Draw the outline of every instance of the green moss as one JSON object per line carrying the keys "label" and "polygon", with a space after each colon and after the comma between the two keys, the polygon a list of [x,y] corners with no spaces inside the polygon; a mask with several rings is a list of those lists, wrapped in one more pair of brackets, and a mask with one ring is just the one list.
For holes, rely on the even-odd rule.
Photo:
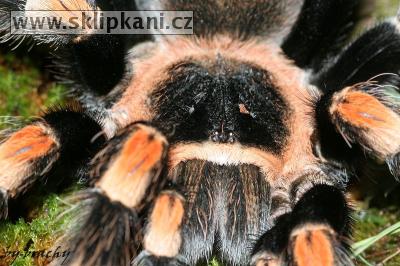
{"label": "green moss", "polygon": [[[355,241],[360,241],[378,234],[390,226],[400,221],[400,211],[398,206],[393,207],[382,209],[369,209],[358,212],[356,218],[354,238]],[[400,232],[395,234],[386,236],[377,242],[371,247],[366,250],[363,255],[367,262],[373,265],[381,263],[386,260],[388,261],[383,265],[396,266],[400,265],[400,254],[390,258],[394,254],[399,251],[400,236]],[[366,263],[359,261],[359,265],[363,265]]]}
{"label": "green moss", "polygon": [[[43,81],[41,74],[35,67],[29,58],[18,58],[11,54],[0,55],[0,127],[3,128],[13,126],[13,124],[38,115],[47,107],[62,103],[65,96],[65,89],[61,86],[57,85],[53,82]],[[46,195],[45,192],[41,191],[30,197],[31,206],[37,206],[31,210],[27,220],[21,219],[15,222],[0,222],[0,266],[4,265],[8,265],[13,261],[12,265],[17,266],[39,265],[41,262],[37,260],[35,261],[29,256],[24,257],[23,254],[15,258],[10,257],[2,258],[7,252],[14,251],[35,251],[49,248],[65,223],[65,219],[57,219],[57,215],[62,211],[58,195]]]}
{"label": "green moss", "polygon": [[[62,232],[69,220],[68,216],[59,217],[63,210],[65,210],[65,206],[57,195],[52,194],[45,197],[45,200],[39,193],[33,200],[33,202],[39,201],[43,201],[43,205],[33,210],[35,218],[32,221],[28,222],[21,218],[16,223],[6,222],[0,223],[0,256],[5,256],[0,261],[0,265],[7,265],[13,261],[12,265],[30,265],[34,262],[36,265],[40,265],[44,262],[39,258],[32,259],[32,256],[26,256],[26,252],[33,251],[47,250],[50,249],[55,240]],[[19,251],[18,257],[14,257],[16,251]]]}
{"label": "green moss", "polygon": [[12,264],[12,266],[33,266],[35,265],[32,258],[28,257],[18,257]]}
{"label": "green moss", "polygon": [[219,263],[216,259],[213,259],[209,264],[209,266],[221,266],[224,264]]}
{"label": "green moss", "polygon": [[43,81],[39,71],[35,68],[30,60],[25,58],[21,59],[9,54],[5,55],[0,55],[0,115],[7,116],[15,116],[23,118],[28,118],[39,114],[41,109],[61,102],[65,95],[65,91],[63,87],[55,84]]}
{"label": "green moss", "polygon": [[386,18],[395,16],[400,6],[400,2],[397,0],[377,0],[376,3],[376,7],[374,11],[374,16],[379,20],[381,20],[386,19]]}
{"label": "green moss", "polygon": [[48,92],[44,101],[44,105],[45,107],[49,107],[58,105],[63,104],[64,100],[66,96],[66,91],[64,87],[56,84],[52,84]]}

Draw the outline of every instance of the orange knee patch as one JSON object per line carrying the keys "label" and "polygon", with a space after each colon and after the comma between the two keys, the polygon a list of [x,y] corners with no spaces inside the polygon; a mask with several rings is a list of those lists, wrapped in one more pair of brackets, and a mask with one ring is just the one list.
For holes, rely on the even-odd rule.
{"label": "orange knee patch", "polygon": [[21,162],[29,160],[46,155],[49,151],[55,144],[54,137],[50,136],[46,129],[40,126],[35,125],[31,125],[26,127],[19,131],[15,133],[4,143],[0,147],[0,157],[2,160],[6,159],[10,159],[16,162]]}
{"label": "orange knee patch", "polygon": [[158,175],[161,170],[161,164],[166,152],[166,148],[167,144],[166,139],[153,129],[146,126],[139,126],[124,144],[120,153],[114,158],[109,168],[96,185],[103,189],[112,200],[119,201],[128,207],[134,207],[138,205],[145,196],[147,189]]}
{"label": "orange knee patch", "polygon": [[334,104],[331,109],[331,113],[337,113],[342,119],[356,127],[362,128],[381,127],[388,127],[393,126],[394,123],[399,122],[397,115],[373,96],[361,91],[352,91],[346,90],[346,92],[339,93],[335,98]]}
{"label": "orange knee patch", "polygon": [[42,125],[37,124],[28,126],[15,133],[0,146],[0,186],[10,191],[11,194],[20,186],[32,162],[45,156],[51,152],[58,144],[49,129]]}
{"label": "orange knee patch", "polygon": [[144,241],[144,246],[146,250],[154,255],[162,257],[175,257],[179,252],[182,240],[180,230],[184,215],[184,206],[182,198],[175,194],[171,193],[165,193],[157,198],[154,208],[152,212],[145,236]]}
{"label": "orange knee patch", "polygon": [[294,236],[295,240],[294,245],[294,259],[298,266],[334,266],[334,258],[333,247],[329,235],[328,229],[320,228],[321,229],[316,228],[314,229],[310,228],[309,230],[307,229],[301,230]]}
{"label": "orange knee patch", "polygon": [[353,128],[360,129],[359,134],[362,140],[360,140],[361,144],[374,151],[383,157],[396,153],[400,147],[400,116],[382,103],[375,97],[367,93],[347,88],[334,96],[330,112],[333,116],[335,120],[341,120]]}

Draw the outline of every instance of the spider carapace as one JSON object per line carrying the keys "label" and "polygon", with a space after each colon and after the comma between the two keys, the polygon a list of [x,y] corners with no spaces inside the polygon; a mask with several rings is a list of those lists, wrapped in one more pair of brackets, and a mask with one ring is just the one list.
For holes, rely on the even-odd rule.
{"label": "spider carapace", "polygon": [[22,1],[0,0],[0,19],[5,41],[18,41],[22,37],[9,34],[10,10],[20,10],[26,14],[38,10],[67,21],[79,11],[178,10],[193,11],[193,35],[164,35],[155,29],[146,35],[96,34],[96,29],[83,29],[76,35],[50,34],[29,36],[34,42],[47,44],[57,58],[55,69],[70,88],[79,103],[52,110],[6,137],[0,148],[0,216],[5,219],[12,210],[7,207],[42,181],[78,178],[86,183],[86,188],[70,196],[73,216],[69,230],[56,243],[72,250],[68,265],[197,265],[215,257],[229,265],[325,265],[351,265],[348,245],[351,237],[350,208],[346,196],[349,180],[354,177],[361,178],[367,165],[375,164],[399,177],[400,125],[399,103],[393,95],[398,94],[400,62],[400,36],[398,19],[394,18],[374,26],[355,40],[349,41],[366,1],[362,0],[191,0],[138,1],[32,0]]}

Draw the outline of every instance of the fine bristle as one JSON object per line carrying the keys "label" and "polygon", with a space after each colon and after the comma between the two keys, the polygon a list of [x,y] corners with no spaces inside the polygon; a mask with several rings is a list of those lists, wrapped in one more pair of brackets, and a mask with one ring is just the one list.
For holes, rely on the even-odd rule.
{"label": "fine bristle", "polygon": [[[67,244],[71,254],[68,259],[63,265],[86,265],[90,266],[99,265],[129,265],[136,252],[135,246],[133,241],[137,234],[138,220],[135,213],[120,204],[116,202],[112,202],[98,191],[94,190],[88,190],[77,194],[69,199],[72,202],[76,202],[69,214],[73,217],[69,229],[56,245],[63,245]],[[60,261],[53,261],[51,265],[59,265]]]}
{"label": "fine bristle", "polygon": [[392,175],[396,178],[397,181],[400,181],[400,154],[395,154],[397,155],[392,156],[386,160],[386,162]]}

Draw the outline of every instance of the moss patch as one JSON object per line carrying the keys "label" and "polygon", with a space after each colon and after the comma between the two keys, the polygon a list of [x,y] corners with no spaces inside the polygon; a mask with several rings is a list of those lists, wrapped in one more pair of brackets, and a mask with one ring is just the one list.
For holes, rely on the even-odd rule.
{"label": "moss patch", "polygon": [[62,219],[59,216],[65,207],[58,195],[48,195],[43,201],[43,195],[39,194],[32,198],[33,202],[44,202],[40,207],[32,210],[36,218],[29,222],[21,218],[14,223],[6,222],[0,223],[0,265],[11,265],[15,266],[20,265],[46,265],[46,258],[39,252],[50,250],[56,238],[61,234],[64,227],[68,222],[68,218],[64,215]]}
{"label": "moss patch", "polygon": [[44,108],[61,102],[65,95],[65,89],[61,86],[57,85],[53,82],[47,81],[33,65],[29,58],[18,58],[11,54],[4,55],[0,55],[0,113],[2,119],[1,121],[6,123],[13,120],[13,117],[27,118],[38,115]]}
{"label": "moss patch", "polygon": [[[22,123],[33,116],[37,116],[47,107],[62,103],[65,96],[65,88],[45,79],[41,72],[37,69],[29,58],[19,58],[12,54],[0,54],[0,128],[7,128]],[[11,265],[17,266],[40,265],[44,265],[44,260],[40,258],[32,258],[32,255],[25,255],[29,252],[44,250],[49,248],[54,241],[63,225],[65,220],[56,219],[61,210],[59,196],[53,194],[44,196],[46,193],[42,191],[30,197],[31,205],[37,205],[30,212],[25,219],[21,218],[14,222],[0,222],[0,266]],[[10,252],[20,251],[20,254]]]}
{"label": "moss patch", "polygon": [[[381,209],[371,209],[363,210],[357,213],[355,227],[354,240],[357,242],[378,234],[390,226],[400,221],[400,210],[398,206]],[[400,265],[400,232],[396,233],[396,234],[385,236],[371,247],[366,250],[362,255],[365,258],[366,262],[359,260],[358,265],[368,265],[368,263],[374,265],[379,265],[396,266]]]}

